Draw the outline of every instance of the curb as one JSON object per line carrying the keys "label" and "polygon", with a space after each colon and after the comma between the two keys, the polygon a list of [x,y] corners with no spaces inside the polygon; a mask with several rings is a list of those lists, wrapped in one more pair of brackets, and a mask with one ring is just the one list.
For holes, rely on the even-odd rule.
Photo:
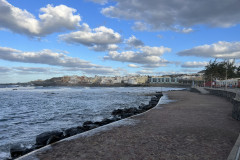
{"label": "curb", "polygon": [[240,136],[239,134],[238,138],[235,143],[227,159],[228,160],[240,160]]}

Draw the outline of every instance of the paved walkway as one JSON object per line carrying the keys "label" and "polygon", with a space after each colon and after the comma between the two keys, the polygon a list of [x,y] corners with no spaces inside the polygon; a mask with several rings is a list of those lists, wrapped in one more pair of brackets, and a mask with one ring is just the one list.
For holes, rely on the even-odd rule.
{"label": "paved walkway", "polygon": [[205,88],[196,86],[197,87],[193,87],[196,89],[202,94],[209,94],[209,93]]}
{"label": "paved walkway", "polygon": [[128,125],[118,126],[110,130],[97,133],[90,136],[84,136],[52,145],[49,149],[41,153],[35,153],[35,156],[41,160],[110,160],[196,160],[226,160],[240,132],[240,122],[231,118],[232,104],[223,98],[210,95],[202,95],[198,93],[194,93],[187,91],[168,91],[169,98],[177,101],[167,104],[161,106],[163,107],[157,107],[143,114],[129,119],[135,121],[135,125]]}

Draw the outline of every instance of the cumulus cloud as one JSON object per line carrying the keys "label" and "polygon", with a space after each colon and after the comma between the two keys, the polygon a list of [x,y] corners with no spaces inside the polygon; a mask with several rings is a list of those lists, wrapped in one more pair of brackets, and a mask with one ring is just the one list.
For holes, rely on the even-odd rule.
{"label": "cumulus cloud", "polygon": [[185,63],[181,65],[181,67],[186,68],[201,68],[206,66],[207,64],[208,66],[208,62],[204,61],[205,62],[199,62],[194,61],[190,62],[185,62]]}
{"label": "cumulus cloud", "polygon": [[[8,54],[6,54],[6,52],[7,48],[0,47],[0,59],[9,61],[18,62],[31,63],[46,64],[55,66],[72,67],[94,67],[97,65],[94,65],[87,61],[82,60],[78,58],[75,58],[69,57],[62,53],[55,53],[50,50],[47,50],[47,49],[37,52],[23,52],[17,51],[19,52],[14,52],[14,49],[9,48]],[[13,52],[9,52],[12,50],[13,50]]]}
{"label": "cumulus cloud", "polygon": [[118,49],[119,49],[118,45],[114,44],[110,44],[108,45],[94,45],[90,48],[93,49],[95,51],[100,51],[98,52],[105,51],[114,51]]}
{"label": "cumulus cloud", "polygon": [[[52,66],[57,66],[69,68],[71,69],[74,68],[87,73],[89,74],[94,73],[101,73],[102,71],[102,74],[106,73],[111,74],[115,74],[119,72],[117,70],[110,67],[107,67],[90,63],[90,62],[76,58],[68,56],[62,53],[57,53],[47,49],[37,52],[25,52],[13,49],[12,48],[0,47],[0,59],[8,61],[17,62],[29,63],[44,64]],[[45,71],[38,68],[35,68],[35,71]],[[24,67],[20,70],[24,71]],[[29,69],[33,71],[33,68]],[[26,68],[25,71],[27,70]]]}
{"label": "cumulus cloud", "polygon": [[132,35],[129,39],[126,40],[126,44],[130,46],[131,47],[137,47],[135,48],[139,47],[144,46],[144,43],[140,40],[136,38],[136,37]]}
{"label": "cumulus cloud", "polygon": [[63,5],[56,6],[48,5],[47,6],[40,9],[41,14],[39,14],[39,19],[37,19],[34,15],[30,13],[26,10],[23,10],[12,5],[5,0],[0,0],[0,28],[5,28],[17,33],[24,34],[30,36],[35,36],[39,37],[47,35],[55,32],[59,32],[65,30],[72,30],[76,29],[79,25],[80,20],[81,22],[81,18],[79,15],[75,15],[73,14],[77,11],[76,10],[67,6]]}
{"label": "cumulus cloud", "polygon": [[219,41],[219,42],[209,45],[208,44],[200,46],[194,47],[195,48],[185,50],[178,53],[177,54],[181,56],[190,56],[207,57],[218,58],[227,59],[240,58],[240,42],[233,42]]}
{"label": "cumulus cloud", "polygon": [[136,51],[126,51],[119,53],[121,52],[115,51],[110,51],[107,56],[104,57],[105,60],[110,60],[124,62],[128,62],[135,63],[143,65],[143,67],[153,67],[164,66],[168,63],[170,63],[167,60],[163,59],[160,57],[163,53],[168,52],[172,51],[171,50],[170,48],[166,48],[162,46],[161,47],[157,47],[143,46],[144,47],[139,47],[140,51],[134,52]]}
{"label": "cumulus cloud", "polygon": [[92,29],[91,30],[87,24],[84,24],[81,30],[76,32],[74,32],[67,34],[60,35],[59,38],[64,41],[71,44],[81,44],[87,46],[96,51],[112,50],[116,50],[118,47],[116,44],[121,42],[121,36],[119,33],[115,32],[111,29],[104,26],[101,26],[97,28]]}
{"label": "cumulus cloud", "polygon": [[179,26],[182,28],[186,28],[182,32],[187,32],[192,31],[188,28],[197,25],[205,25],[213,27],[230,27],[240,23],[240,11],[238,6],[240,6],[240,0],[233,0],[229,1],[223,0],[203,0],[199,1],[187,0],[177,0],[173,1],[159,0],[140,0],[136,1],[122,0],[116,0],[116,4],[106,7],[101,10],[101,13],[109,17],[119,18],[124,19],[135,20],[135,26],[132,28],[139,30],[148,30],[146,29],[155,30],[172,30],[176,31],[174,26]]}
{"label": "cumulus cloud", "polygon": [[139,68],[139,66],[134,64],[128,64],[128,67],[135,68]]}

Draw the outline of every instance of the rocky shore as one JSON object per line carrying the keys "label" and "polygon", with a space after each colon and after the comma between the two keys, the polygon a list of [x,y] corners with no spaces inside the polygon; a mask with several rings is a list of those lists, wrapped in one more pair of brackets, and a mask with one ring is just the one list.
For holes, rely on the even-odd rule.
{"label": "rocky shore", "polygon": [[101,126],[120,120],[137,114],[142,113],[152,108],[158,104],[159,100],[162,96],[162,92],[156,92],[156,93],[152,95],[151,99],[147,105],[142,105],[137,108],[135,107],[131,108],[117,109],[112,111],[112,115],[111,118],[107,118],[102,120],[103,121],[95,121],[97,122],[88,121],[84,122],[81,126],[74,127],[65,129],[61,131],[51,131],[42,133],[36,136],[36,143],[30,148],[28,148],[20,144],[18,144],[11,146],[10,151],[11,158],[8,159],[8,160],[17,158],[35,150],[41,148],[45,146],[69,137],[77,134],[82,133]]}

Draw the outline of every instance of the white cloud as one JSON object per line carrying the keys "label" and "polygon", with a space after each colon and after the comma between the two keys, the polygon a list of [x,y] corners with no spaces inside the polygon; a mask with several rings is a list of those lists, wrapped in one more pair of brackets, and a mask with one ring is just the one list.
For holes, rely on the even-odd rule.
{"label": "white cloud", "polygon": [[183,28],[182,31],[184,33],[189,33],[193,32],[193,29],[191,28]]}
{"label": "white cloud", "polygon": [[180,65],[184,68],[202,68],[206,66],[207,64],[208,66],[208,62],[204,61],[205,62],[199,62],[193,61],[191,62],[186,62],[182,65]]}
{"label": "white cloud", "polygon": [[162,53],[169,52],[172,50],[170,48],[162,47],[164,46],[158,47],[154,47],[146,46],[142,46],[144,47],[140,47],[140,50],[147,55],[153,55],[160,56],[164,54]]}
{"label": "white cloud", "polygon": [[[57,53],[47,49],[37,52],[25,52],[13,49],[12,48],[0,47],[0,59],[13,62],[31,63],[40,64],[44,64],[52,66],[56,66],[65,67],[70,69],[74,69],[85,72],[89,74],[94,73],[111,74],[116,75],[114,74],[119,73],[119,71],[110,67],[107,67],[90,63],[90,62],[76,58],[68,56],[62,53]],[[38,68],[27,68],[26,69],[22,68],[20,69],[23,71],[31,70],[35,69],[35,71],[45,71]]]}
{"label": "white cloud", "polygon": [[110,51],[107,56],[104,57],[104,59],[109,60],[124,62],[129,62],[133,63],[142,64],[144,68],[145,67],[153,67],[164,66],[168,63],[170,63],[167,60],[163,59],[160,57],[163,53],[168,52],[172,51],[171,50],[170,48],[166,48],[162,46],[160,47],[153,47],[146,46],[142,47],[139,47],[140,51],[136,52],[132,51],[126,51],[119,53],[121,52],[114,51]]}
{"label": "white cloud", "polygon": [[139,66],[134,64],[128,64],[128,67],[135,68],[139,68]]}
{"label": "white cloud", "polygon": [[116,44],[121,42],[121,36],[119,33],[115,32],[111,29],[104,26],[101,26],[97,28],[92,29],[91,30],[87,24],[83,24],[85,25],[82,30],[75,32],[74,32],[67,34],[60,35],[59,38],[64,41],[71,44],[71,43],[76,44],[81,44],[89,47],[97,51],[111,50],[115,50],[118,48]]}
{"label": "white cloud", "polygon": [[174,26],[180,26],[181,28],[185,28],[182,32],[187,32],[192,31],[187,28],[198,25],[205,25],[213,27],[230,27],[240,23],[240,9],[239,11],[240,1],[238,0],[232,0],[228,1],[224,0],[203,0],[199,1],[187,0],[177,0],[173,1],[159,0],[137,0],[139,1],[133,0],[132,1],[126,0],[116,0],[116,3],[114,5],[106,7],[102,9],[101,13],[109,17],[120,18],[122,19],[135,20],[135,25],[133,28],[137,30],[172,30],[176,31]]}
{"label": "white cloud", "polygon": [[118,45],[114,44],[109,44],[107,45],[95,45],[92,47],[90,48],[93,49],[95,51],[114,51],[118,49],[119,49]]}
{"label": "white cloud", "polygon": [[[31,63],[46,64],[55,66],[72,67],[96,67],[96,65],[94,65],[87,61],[82,60],[78,58],[74,58],[64,55],[66,54],[60,53],[55,53],[50,50],[47,50],[47,49],[37,52],[25,52],[17,51],[19,52],[14,52],[14,49],[9,48],[8,54],[6,54],[6,50],[7,48],[0,47],[0,59],[9,61],[18,62]],[[12,52],[10,51],[13,50]]]}
{"label": "white cloud", "polygon": [[194,47],[195,48],[185,50],[178,53],[177,54],[181,56],[192,56],[205,57],[220,58],[225,59],[240,58],[240,42],[231,42],[219,41],[219,42],[209,45],[208,44],[200,46]]}
{"label": "white cloud", "polygon": [[80,20],[81,22],[81,18],[79,15],[75,15],[73,14],[77,11],[76,10],[67,6],[63,5],[56,6],[48,5],[44,8],[41,8],[40,10],[42,14],[39,14],[39,19],[38,19],[33,15],[26,10],[23,10],[12,5],[5,0],[0,0],[0,28],[5,28],[17,33],[24,34],[30,36],[37,36],[39,37],[47,35],[55,32],[59,32],[65,30],[71,30],[76,29],[79,25]]}
{"label": "white cloud", "polygon": [[131,47],[140,47],[144,45],[144,43],[140,40],[136,38],[136,37],[132,35],[129,39],[126,40],[126,44],[130,46]]}

